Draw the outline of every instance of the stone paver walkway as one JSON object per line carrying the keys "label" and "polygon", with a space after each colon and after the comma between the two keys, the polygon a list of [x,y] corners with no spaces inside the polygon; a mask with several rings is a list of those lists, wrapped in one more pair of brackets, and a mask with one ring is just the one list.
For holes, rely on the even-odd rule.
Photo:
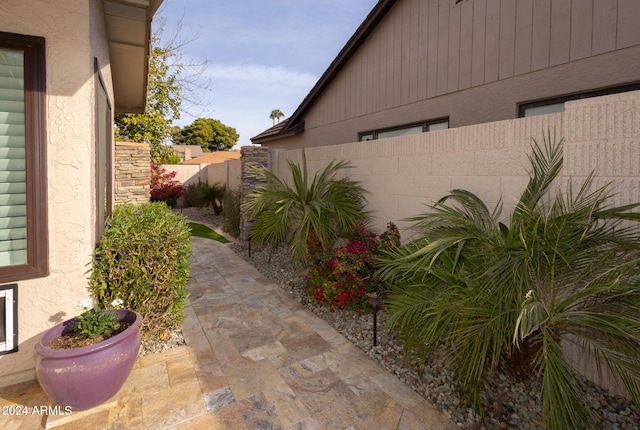
{"label": "stone paver walkway", "polygon": [[[193,237],[192,276],[188,286],[191,295],[183,328],[187,346],[140,358],[126,384],[109,406],[79,414],[69,423],[63,423],[68,417],[50,417],[47,422],[40,416],[0,416],[0,428],[38,428],[46,424],[59,424],[58,429],[256,429],[457,429],[456,425],[395,377],[387,372],[321,319],[308,312],[297,302],[238,256],[227,246],[211,240]],[[0,389],[0,406],[23,405],[31,412],[36,406],[49,404],[37,383],[26,383]]]}

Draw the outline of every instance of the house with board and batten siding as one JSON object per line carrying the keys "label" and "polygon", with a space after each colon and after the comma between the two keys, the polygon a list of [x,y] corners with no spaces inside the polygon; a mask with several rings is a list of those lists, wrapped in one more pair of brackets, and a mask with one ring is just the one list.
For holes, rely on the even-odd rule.
{"label": "house with board and batten siding", "polygon": [[289,118],[251,139],[253,143],[275,148],[305,148],[382,138],[512,119],[530,115],[545,114],[562,111],[565,101],[640,89],[640,2],[633,0],[517,0],[380,0],[293,114]]}

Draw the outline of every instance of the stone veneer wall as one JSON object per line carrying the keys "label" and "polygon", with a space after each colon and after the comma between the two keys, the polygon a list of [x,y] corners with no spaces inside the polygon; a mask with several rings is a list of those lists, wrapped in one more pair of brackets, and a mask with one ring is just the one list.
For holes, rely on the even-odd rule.
{"label": "stone veneer wall", "polygon": [[[265,167],[269,167],[269,148],[245,146],[241,148],[241,185],[240,189],[241,195],[241,205],[245,200],[247,195],[265,183],[264,179],[248,171],[250,166]],[[240,220],[240,239],[245,241],[250,239],[251,227],[251,222],[245,211],[241,209]]]}
{"label": "stone veneer wall", "polygon": [[151,160],[150,155],[150,149],[148,144],[129,142],[116,142],[115,147],[115,204],[128,202],[136,204],[141,204],[149,201],[150,195],[150,164]]}

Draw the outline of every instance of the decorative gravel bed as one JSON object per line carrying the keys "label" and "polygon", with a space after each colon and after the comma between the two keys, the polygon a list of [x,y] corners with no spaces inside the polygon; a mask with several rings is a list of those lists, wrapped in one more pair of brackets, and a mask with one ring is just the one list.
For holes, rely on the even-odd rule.
{"label": "decorative gravel bed", "polygon": [[[383,311],[378,313],[377,347],[373,346],[373,325],[372,314],[360,315],[354,312],[338,310],[329,312],[326,308],[313,303],[304,291],[303,280],[306,270],[304,265],[292,263],[290,254],[284,246],[273,252],[269,249],[258,249],[252,247],[250,257],[248,243],[237,241],[229,245],[238,255],[250,263],[264,275],[286,291],[313,313],[323,319],[391,373],[395,375],[451,418],[462,428],[473,429],[493,429],[504,428],[537,430],[541,428],[542,401],[535,379],[521,380],[506,372],[495,372],[489,376],[488,385],[484,399],[485,411],[484,423],[474,415],[462,396],[442,353],[435,354],[422,363],[416,358],[404,354],[401,340],[385,327],[386,318]],[[589,393],[591,402],[600,413],[599,428],[610,430],[640,430],[640,414],[631,402],[611,395],[598,387],[585,382],[584,387]],[[182,213],[192,221],[205,223],[213,227],[219,227],[221,219],[208,210],[188,208]]]}

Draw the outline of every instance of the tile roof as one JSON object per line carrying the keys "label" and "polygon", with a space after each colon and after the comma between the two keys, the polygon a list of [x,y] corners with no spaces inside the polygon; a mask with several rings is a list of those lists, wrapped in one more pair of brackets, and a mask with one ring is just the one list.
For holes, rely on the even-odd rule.
{"label": "tile roof", "polygon": [[217,151],[215,152],[205,153],[204,155],[185,161],[179,164],[211,164],[222,163],[227,160],[239,160],[241,157],[241,151]]}

